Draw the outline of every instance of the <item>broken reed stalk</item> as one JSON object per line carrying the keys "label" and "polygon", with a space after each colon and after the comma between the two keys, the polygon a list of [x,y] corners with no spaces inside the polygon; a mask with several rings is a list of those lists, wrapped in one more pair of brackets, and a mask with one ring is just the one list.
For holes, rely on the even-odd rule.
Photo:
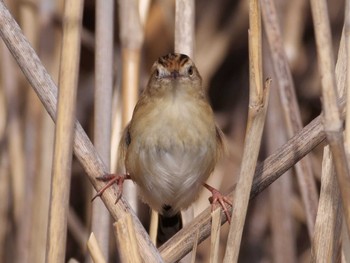
{"label": "broken reed stalk", "polygon": [[106,263],[106,260],[105,260],[99,244],[93,232],[92,232],[87,242],[87,247],[89,251],[91,257],[94,263]]}
{"label": "broken reed stalk", "polygon": [[141,259],[139,250],[136,239],[135,231],[130,214],[126,214],[126,216],[120,219],[115,223],[113,224],[114,232],[115,237],[117,242],[117,246],[121,262],[132,263],[139,263],[143,262]]}
{"label": "broken reed stalk", "polygon": [[55,132],[54,155],[52,171],[52,176],[49,217],[49,221],[46,262],[64,262],[65,258],[67,230],[67,221],[69,206],[72,154],[72,142],[73,142],[77,87],[78,83],[80,52],[80,39],[81,25],[84,2],[84,0],[65,3],[63,26],[62,54],[61,58],[59,78],[59,85],[56,126]]}
{"label": "broken reed stalk", "polygon": [[210,257],[210,262],[213,263],[218,263],[219,261],[219,252],[220,238],[221,218],[221,213],[220,209],[215,209],[211,214],[212,218],[212,222],[211,229],[210,234],[211,232]]}
{"label": "broken reed stalk", "polygon": [[[11,52],[27,79],[38,95],[43,104],[54,121],[56,117],[56,109],[57,99],[56,101],[57,88],[52,79],[43,66],[39,58],[26,39],[15,21],[2,1],[0,1],[0,34],[2,38]],[[94,178],[108,173],[106,167],[99,156],[79,122],[75,121],[75,130],[73,146],[74,153],[84,168],[89,178],[95,189],[101,189],[105,184]],[[102,197],[101,197],[112,216],[116,220],[121,217],[127,212],[131,213],[135,226],[136,234],[142,257],[145,261],[162,262],[162,260],[156,249],[149,239],[147,234],[139,220],[123,197],[115,204],[114,188],[112,187],[105,191]]]}
{"label": "broken reed stalk", "polygon": [[340,240],[341,234],[343,213],[342,212],[341,201],[338,184],[334,177],[336,177],[332,158],[329,146],[325,146],[324,150],[322,166],[321,185],[320,197],[318,211],[315,226],[315,230],[311,250],[311,262],[339,262],[336,259],[341,248],[340,244],[341,244]]}
{"label": "broken reed stalk", "polygon": [[249,11],[250,29],[248,33],[249,37],[249,54],[250,74],[249,83],[250,89],[249,93],[248,118],[241,168],[233,199],[232,216],[224,258],[224,262],[237,262],[238,258],[244,225],[249,201],[249,197],[252,185],[256,165],[260,148],[262,135],[264,127],[271,81],[267,79],[265,89],[263,88],[262,77],[263,74],[262,69],[261,22],[261,16],[259,0],[251,0],[249,3]]}
{"label": "broken reed stalk", "polygon": [[[111,148],[111,132],[112,100],[113,78],[113,64],[114,50],[113,43],[114,21],[114,0],[98,0],[96,3],[96,15],[95,58],[95,73],[94,120],[94,144],[103,161],[106,165],[106,169],[110,170]],[[101,200],[97,199],[92,204],[92,208],[91,229],[94,233],[103,251],[104,258],[108,261],[109,249],[110,214]],[[93,195],[96,193],[93,190]]]}
{"label": "broken reed stalk", "polygon": [[317,52],[318,56],[319,68],[321,79],[324,116],[324,127],[332,155],[342,199],[345,221],[348,230],[348,234],[350,234],[350,177],[348,164],[344,146],[343,129],[343,123],[341,119],[337,99],[338,97],[333,50],[332,45],[331,32],[326,0],[311,0],[311,7],[315,31]]}
{"label": "broken reed stalk", "polygon": [[[136,0],[119,0],[119,10],[120,32],[119,36],[121,44],[122,64],[122,85],[122,128],[124,129],[131,118],[133,111],[138,99],[140,72],[140,62],[141,50],[144,34],[139,13],[139,2]],[[137,187],[131,182],[126,181],[124,184],[124,190],[123,192],[124,196],[136,213],[138,209]],[[116,171],[120,173],[125,171]]]}
{"label": "broken reed stalk", "polygon": [[[276,9],[272,0],[262,0],[261,4],[264,26],[272,58],[274,70],[276,75],[276,83],[277,83],[286,124],[288,136],[293,136],[302,129],[302,124],[299,106],[297,102],[294,85],[288,61],[285,54],[282,36],[280,30]],[[304,206],[304,210],[306,215],[309,237],[313,237],[313,229],[317,211],[318,201],[318,196],[309,156],[308,156],[295,165],[298,184],[301,194]]]}

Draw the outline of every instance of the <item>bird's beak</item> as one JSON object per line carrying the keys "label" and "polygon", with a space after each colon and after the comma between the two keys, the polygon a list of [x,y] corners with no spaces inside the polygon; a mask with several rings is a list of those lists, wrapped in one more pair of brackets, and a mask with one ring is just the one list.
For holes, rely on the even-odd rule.
{"label": "bird's beak", "polygon": [[171,76],[173,79],[177,79],[180,75],[178,71],[176,70],[175,70],[171,72]]}

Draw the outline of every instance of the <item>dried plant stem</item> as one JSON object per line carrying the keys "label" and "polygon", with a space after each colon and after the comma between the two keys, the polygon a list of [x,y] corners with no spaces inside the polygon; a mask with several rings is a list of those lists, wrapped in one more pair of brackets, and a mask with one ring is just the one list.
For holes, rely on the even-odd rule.
{"label": "dried plant stem", "polygon": [[219,261],[219,249],[220,237],[221,217],[221,213],[219,209],[216,209],[216,210],[212,212],[212,217],[211,236],[211,243],[210,262],[213,263],[218,263]]}
{"label": "dried plant stem", "polygon": [[[345,19],[344,28],[345,42],[347,62],[347,72],[346,77],[347,97],[347,101],[350,101],[350,0],[346,0],[345,9]],[[348,160],[350,160],[350,103],[347,103],[347,107],[345,133],[345,147],[347,155]]]}
{"label": "dried plant stem", "polygon": [[251,119],[251,122],[248,121],[248,127],[245,139],[245,145],[243,153],[243,157],[240,175],[234,194],[234,198],[232,217],[230,226],[230,230],[228,238],[224,260],[224,262],[237,262],[243,229],[251,190],[257,160],[259,152],[261,139],[265,120],[267,105],[269,90],[270,80],[267,80],[265,91],[263,94],[263,100],[259,103],[254,105],[250,105],[249,110],[249,115]]}
{"label": "dried plant stem", "polygon": [[349,235],[350,233],[350,176],[349,169],[344,146],[343,130],[339,110],[337,103],[337,85],[336,81],[334,60],[332,48],[331,32],[326,1],[322,0],[319,1],[311,0],[311,6],[315,30],[318,57],[319,61],[319,68],[321,77],[323,99],[324,119],[324,127],[332,155],[342,199],[345,220]]}
{"label": "dried plant stem", "polygon": [[[292,171],[288,170],[283,177],[273,183],[269,188],[270,216],[270,221],[272,245],[272,257],[274,262],[292,263],[297,262],[296,255],[295,232],[293,228],[292,208],[293,184]],[[286,130],[281,127],[281,123],[283,123],[283,111],[281,108],[277,87],[273,86],[276,83],[272,83],[266,124],[267,128],[266,132],[267,150],[267,154],[272,154],[287,141],[287,137]],[[273,73],[272,74],[272,78],[274,78]],[[269,71],[273,71],[271,68]]]}
{"label": "dried plant stem", "polygon": [[83,6],[84,0],[78,1],[66,2],[64,11],[62,53],[59,80],[60,89],[58,95],[57,118],[57,123],[55,133],[54,160],[53,165],[50,205],[47,254],[46,262],[64,262],[65,256],[67,229],[67,220],[69,204],[72,152],[72,144],[74,132],[75,111],[80,55],[80,34]]}
{"label": "dried plant stem", "polygon": [[[111,142],[111,121],[113,77],[113,60],[114,50],[113,48],[114,0],[98,0],[96,3],[96,21],[95,76],[94,131],[94,144],[103,161],[106,165],[107,169],[110,170]],[[102,201],[99,199],[92,203],[92,229],[103,251],[104,258],[108,261],[109,249],[109,236],[110,216],[105,206]]]}
{"label": "dried plant stem", "polygon": [[194,39],[195,33],[194,35],[195,13],[195,0],[176,0],[175,5],[175,52],[185,54],[194,59]]}
{"label": "dried plant stem", "polygon": [[224,258],[224,262],[237,262],[239,253],[241,240],[247,211],[250,193],[254,176],[255,169],[258,157],[265,120],[267,108],[270,85],[270,79],[266,83],[265,91],[263,88],[262,79],[261,27],[261,18],[259,0],[251,0],[249,8],[250,27],[249,36],[250,88],[250,95],[247,127],[240,174],[234,195],[234,200],[232,210],[232,216],[226,249]]}
{"label": "dried plant stem", "polygon": [[[133,110],[137,102],[139,90],[139,73],[141,49],[143,41],[143,29],[139,13],[139,2],[135,0],[119,0],[120,35],[121,46],[122,50],[122,101],[123,105],[122,114],[122,127],[124,128],[130,120],[132,116]],[[138,206],[137,189],[133,183],[129,181],[124,183],[124,196],[129,202],[131,206],[137,214]]]}
{"label": "dried plant stem", "polygon": [[315,232],[312,245],[312,249],[311,262],[337,262],[336,258],[340,252],[340,240],[342,224],[342,212],[340,198],[339,188],[335,178],[335,174],[333,162],[329,146],[324,149],[322,168],[321,187],[319,206],[315,226]]}
{"label": "dried plant stem", "polygon": [[113,224],[114,232],[117,242],[119,254],[122,262],[137,263],[142,262],[141,259],[136,240],[135,230],[132,221],[130,214],[126,214],[126,216],[120,219],[115,223]]}
{"label": "dried plant stem", "polygon": [[[56,98],[57,88],[52,79],[43,66],[35,52],[31,47],[18,26],[16,22],[12,17],[3,2],[0,1],[0,35],[15,58],[18,64],[31,85],[37,93],[40,99],[51,117],[55,120],[56,116]],[[95,179],[95,177],[101,176],[108,172],[88,137],[79,123],[76,121],[73,148],[76,156],[86,171],[89,178],[95,189],[101,189],[105,184]],[[149,239],[147,234],[140,222],[127,203],[122,197],[117,204],[114,204],[115,200],[114,189],[108,188],[101,197],[112,216],[116,220],[121,217],[127,212],[132,214],[141,255],[144,261],[163,262],[156,249]]]}
{"label": "dried plant stem", "polygon": [[150,222],[150,228],[149,233],[151,241],[156,245],[157,237],[158,226],[159,218],[157,211],[156,211],[152,209],[151,213]]}
{"label": "dried plant stem", "polygon": [[94,234],[95,233],[91,233],[89,239],[87,243],[87,246],[94,263],[106,263],[106,261],[103,256],[101,249]]}
{"label": "dried plant stem", "polygon": [[[325,135],[322,122],[322,117],[318,116],[294,136],[284,145],[262,162],[256,167],[252,189],[250,195],[250,199],[254,198],[282,175],[325,139]],[[201,242],[210,235],[211,221],[211,217],[210,208],[208,208],[195,218],[189,225],[185,227],[166,243],[159,248],[161,255],[166,262],[172,262],[178,260],[189,252],[193,243],[197,231],[199,231],[199,242]],[[345,105],[344,99],[338,102],[342,109],[344,109]],[[222,224],[227,221],[224,214],[222,214]],[[342,110],[342,118],[346,117],[345,114]],[[233,191],[227,196],[232,197],[233,195]]]}
{"label": "dried plant stem", "polygon": [[[261,0],[261,6],[265,28],[273,62],[274,69],[277,79],[281,103],[283,108],[288,135],[292,136],[302,129],[302,124],[299,107],[297,102],[292,78],[288,62],[285,53],[275,7],[273,0]],[[309,158],[307,157],[295,165],[300,190],[306,214],[309,236],[312,237],[318,202],[318,196]]]}

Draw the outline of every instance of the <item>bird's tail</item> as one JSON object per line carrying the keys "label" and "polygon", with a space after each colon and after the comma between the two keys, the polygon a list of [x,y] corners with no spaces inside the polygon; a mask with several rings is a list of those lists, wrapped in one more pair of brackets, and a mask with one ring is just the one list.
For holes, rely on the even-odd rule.
{"label": "bird's tail", "polygon": [[163,214],[159,214],[159,223],[157,235],[157,245],[159,246],[163,244],[179,231],[182,227],[182,225],[181,212],[175,213],[176,214],[170,213],[171,209],[170,207],[166,207],[163,209],[164,213]]}

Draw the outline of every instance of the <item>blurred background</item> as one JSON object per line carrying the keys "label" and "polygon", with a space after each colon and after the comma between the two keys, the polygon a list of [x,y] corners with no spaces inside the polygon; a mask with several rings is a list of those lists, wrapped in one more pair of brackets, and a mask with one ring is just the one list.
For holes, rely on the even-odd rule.
{"label": "blurred background", "polygon": [[[54,125],[4,45],[1,42],[0,57],[0,212],[0,262],[44,262],[53,145]],[[248,1],[244,0],[201,0],[195,2],[195,38],[194,59],[201,74],[220,127],[225,133],[229,154],[221,160],[208,183],[219,188],[225,193],[230,190],[239,173],[247,119],[249,87],[248,32]],[[309,262],[311,243],[306,224],[305,213],[293,168],[289,173],[277,180],[275,189],[269,187],[250,203],[242,241],[239,262],[278,262],[281,257],[287,262]],[[303,124],[307,124],[321,112],[321,90],[312,20],[309,2],[301,0],[274,0],[288,58],[294,81]],[[63,5],[61,1],[47,0],[8,0],[4,1],[57,84],[58,79],[59,57]],[[139,93],[143,90],[147,82],[151,66],[157,58],[174,50],[175,0],[152,0],[143,27],[144,32],[139,65],[140,74]],[[94,139],[94,127],[95,25],[96,2],[92,0],[85,0],[83,14],[80,64],[76,114],[78,119],[91,139]],[[91,206],[92,189],[82,168],[77,160],[73,159],[68,226],[66,261],[73,258],[81,262],[89,260],[86,245],[91,225]],[[122,75],[122,59],[118,10],[119,6],[116,0],[114,14],[114,34],[112,124],[112,134],[119,134],[121,126],[120,113]],[[277,118],[266,122],[259,160],[261,161],[287,141],[284,120]],[[338,52],[344,17],[344,1],[333,0],[328,2],[335,56]],[[319,190],[323,145],[319,145],[310,155],[315,183]],[[264,76],[274,78],[270,51],[263,32],[263,54]],[[196,262],[209,262],[209,239],[199,245]],[[208,206],[209,192],[204,190],[194,207],[197,214]],[[229,226],[225,224],[221,231],[220,250],[223,255]],[[140,217],[148,230],[150,211],[143,207]],[[115,241],[110,241],[110,262],[116,262]],[[278,103],[271,103],[268,116],[282,111]],[[116,160],[115,149],[112,145],[112,167]],[[276,133],[282,134],[282,142],[276,139]],[[283,251],[276,248],[279,244],[285,247]],[[272,90],[276,89],[276,82],[272,82]]]}

